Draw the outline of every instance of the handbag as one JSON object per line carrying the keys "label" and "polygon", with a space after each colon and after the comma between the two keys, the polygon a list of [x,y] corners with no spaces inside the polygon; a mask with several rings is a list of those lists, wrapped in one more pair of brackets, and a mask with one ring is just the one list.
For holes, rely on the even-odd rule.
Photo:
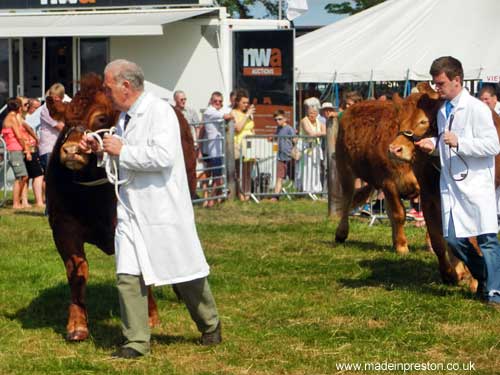
{"label": "handbag", "polygon": [[294,145],[291,150],[290,154],[291,158],[297,161],[301,159],[302,155],[301,151],[300,151],[296,145]]}

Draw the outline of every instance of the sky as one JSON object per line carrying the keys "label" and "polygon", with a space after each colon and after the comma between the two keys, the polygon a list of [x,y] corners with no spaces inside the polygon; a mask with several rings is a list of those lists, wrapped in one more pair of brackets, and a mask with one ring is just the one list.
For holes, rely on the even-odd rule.
{"label": "sky", "polygon": [[[308,12],[294,20],[294,24],[297,26],[308,26],[325,25],[330,24],[346,16],[328,13],[324,8],[326,4],[332,3],[343,2],[340,0],[308,0],[308,5],[309,9]],[[262,17],[264,14],[263,10],[256,7],[253,11],[253,15],[256,17]],[[287,17],[286,16],[286,0],[282,0],[283,8],[283,18]]]}

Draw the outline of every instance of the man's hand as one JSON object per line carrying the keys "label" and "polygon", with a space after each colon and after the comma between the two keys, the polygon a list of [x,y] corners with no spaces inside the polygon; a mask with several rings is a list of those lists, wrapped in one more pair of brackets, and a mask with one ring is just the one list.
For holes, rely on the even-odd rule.
{"label": "man's hand", "polygon": [[123,148],[123,144],[122,142],[119,138],[106,134],[103,139],[103,148],[104,152],[105,152],[112,156],[118,156],[120,153],[122,146]]}
{"label": "man's hand", "polygon": [[429,154],[433,152],[435,148],[434,141],[433,143],[432,138],[424,138],[414,143],[421,151]]}
{"label": "man's hand", "polygon": [[445,144],[449,145],[451,147],[457,147],[458,145],[458,138],[455,133],[449,131],[445,131],[443,136],[443,140]]}
{"label": "man's hand", "polygon": [[84,135],[81,139],[79,143],[79,147],[82,152],[85,153],[89,154],[93,152],[94,153],[100,151],[100,147],[99,144],[96,139],[92,136],[88,135]]}

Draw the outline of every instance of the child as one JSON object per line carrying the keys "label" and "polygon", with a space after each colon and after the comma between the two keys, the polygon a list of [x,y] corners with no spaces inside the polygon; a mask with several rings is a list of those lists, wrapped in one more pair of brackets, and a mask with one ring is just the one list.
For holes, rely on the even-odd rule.
{"label": "child", "polygon": [[292,157],[291,156],[293,145],[297,139],[291,138],[297,134],[294,129],[288,124],[283,110],[278,110],[272,115],[277,124],[277,128],[274,136],[277,137],[278,148],[277,161],[277,177],[275,187],[275,191],[276,197],[272,197],[272,201],[277,201],[277,197],[280,193],[282,188],[282,181],[287,177],[287,166]]}

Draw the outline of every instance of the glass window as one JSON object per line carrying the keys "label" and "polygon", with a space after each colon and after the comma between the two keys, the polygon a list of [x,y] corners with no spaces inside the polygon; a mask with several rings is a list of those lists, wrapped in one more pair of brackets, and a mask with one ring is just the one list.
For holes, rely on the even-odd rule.
{"label": "glass window", "polygon": [[108,47],[109,39],[105,38],[86,38],[80,40],[80,70],[81,76],[91,72],[97,73],[102,76],[106,65],[108,62]]}
{"label": "glass window", "polygon": [[0,39],[0,110],[4,104],[6,100],[9,95],[9,54],[8,39]]}

